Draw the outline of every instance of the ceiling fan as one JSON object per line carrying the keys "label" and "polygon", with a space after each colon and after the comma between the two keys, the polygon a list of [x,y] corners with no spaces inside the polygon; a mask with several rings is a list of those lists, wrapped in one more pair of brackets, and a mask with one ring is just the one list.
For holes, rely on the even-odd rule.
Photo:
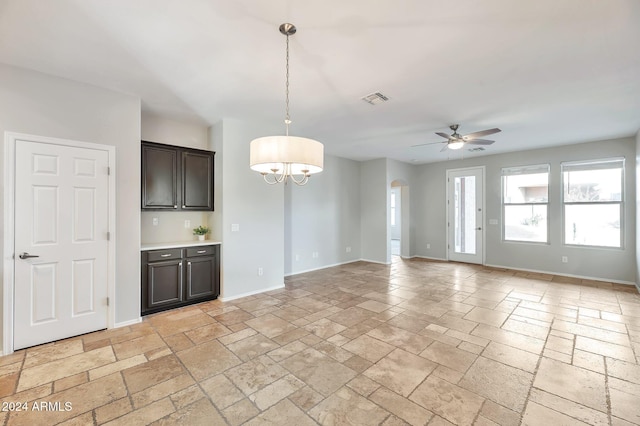
{"label": "ceiling fan", "polygon": [[443,143],[447,143],[440,152],[450,149],[456,150],[462,148],[465,144],[474,145],[489,145],[496,142],[492,140],[480,139],[481,137],[501,132],[500,128],[495,128],[471,133],[466,135],[461,135],[457,133],[459,126],[458,124],[448,126],[454,132],[450,135],[440,132],[436,132],[436,134],[448,140],[447,141],[426,143],[422,144],[414,145],[412,147],[422,146]]}

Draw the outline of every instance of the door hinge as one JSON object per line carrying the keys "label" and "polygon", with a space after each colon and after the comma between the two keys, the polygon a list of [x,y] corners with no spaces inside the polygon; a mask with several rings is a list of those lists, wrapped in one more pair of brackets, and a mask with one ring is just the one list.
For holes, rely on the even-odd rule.
{"label": "door hinge", "polygon": [[110,304],[110,298],[108,297],[107,296],[106,301],[107,306],[111,305]]}
{"label": "door hinge", "polygon": [[111,173],[111,169],[108,165],[107,170],[107,174],[109,177]]}
{"label": "door hinge", "polygon": [[110,232],[107,232],[107,241],[110,241]]}

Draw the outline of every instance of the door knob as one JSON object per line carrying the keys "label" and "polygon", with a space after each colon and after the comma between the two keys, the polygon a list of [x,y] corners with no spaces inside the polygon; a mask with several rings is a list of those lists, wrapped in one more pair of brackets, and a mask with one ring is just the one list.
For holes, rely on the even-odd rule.
{"label": "door knob", "polygon": [[479,231],[483,229],[481,227],[477,227],[477,228],[475,229]]}
{"label": "door knob", "polygon": [[19,257],[21,259],[36,258],[40,256],[36,255],[32,255],[28,254],[30,253],[24,252],[20,254]]}

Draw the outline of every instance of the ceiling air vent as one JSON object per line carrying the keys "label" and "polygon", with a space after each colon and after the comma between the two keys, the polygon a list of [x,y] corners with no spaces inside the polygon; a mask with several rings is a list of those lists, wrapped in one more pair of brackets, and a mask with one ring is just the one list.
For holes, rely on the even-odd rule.
{"label": "ceiling air vent", "polygon": [[390,99],[388,97],[379,92],[375,92],[360,98],[364,101],[372,105],[376,105],[387,101]]}
{"label": "ceiling air vent", "polygon": [[484,151],[486,149],[483,147],[476,147],[468,149],[469,153],[470,152]]}

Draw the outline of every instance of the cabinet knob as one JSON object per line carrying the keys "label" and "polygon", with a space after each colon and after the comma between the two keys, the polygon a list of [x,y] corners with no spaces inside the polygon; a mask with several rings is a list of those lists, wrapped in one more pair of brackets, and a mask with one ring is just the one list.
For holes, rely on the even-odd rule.
{"label": "cabinet knob", "polygon": [[179,206],[175,205],[173,207],[174,209],[178,209],[176,208]]}
{"label": "cabinet knob", "polygon": [[186,208],[186,205],[182,205],[182,208]]}

